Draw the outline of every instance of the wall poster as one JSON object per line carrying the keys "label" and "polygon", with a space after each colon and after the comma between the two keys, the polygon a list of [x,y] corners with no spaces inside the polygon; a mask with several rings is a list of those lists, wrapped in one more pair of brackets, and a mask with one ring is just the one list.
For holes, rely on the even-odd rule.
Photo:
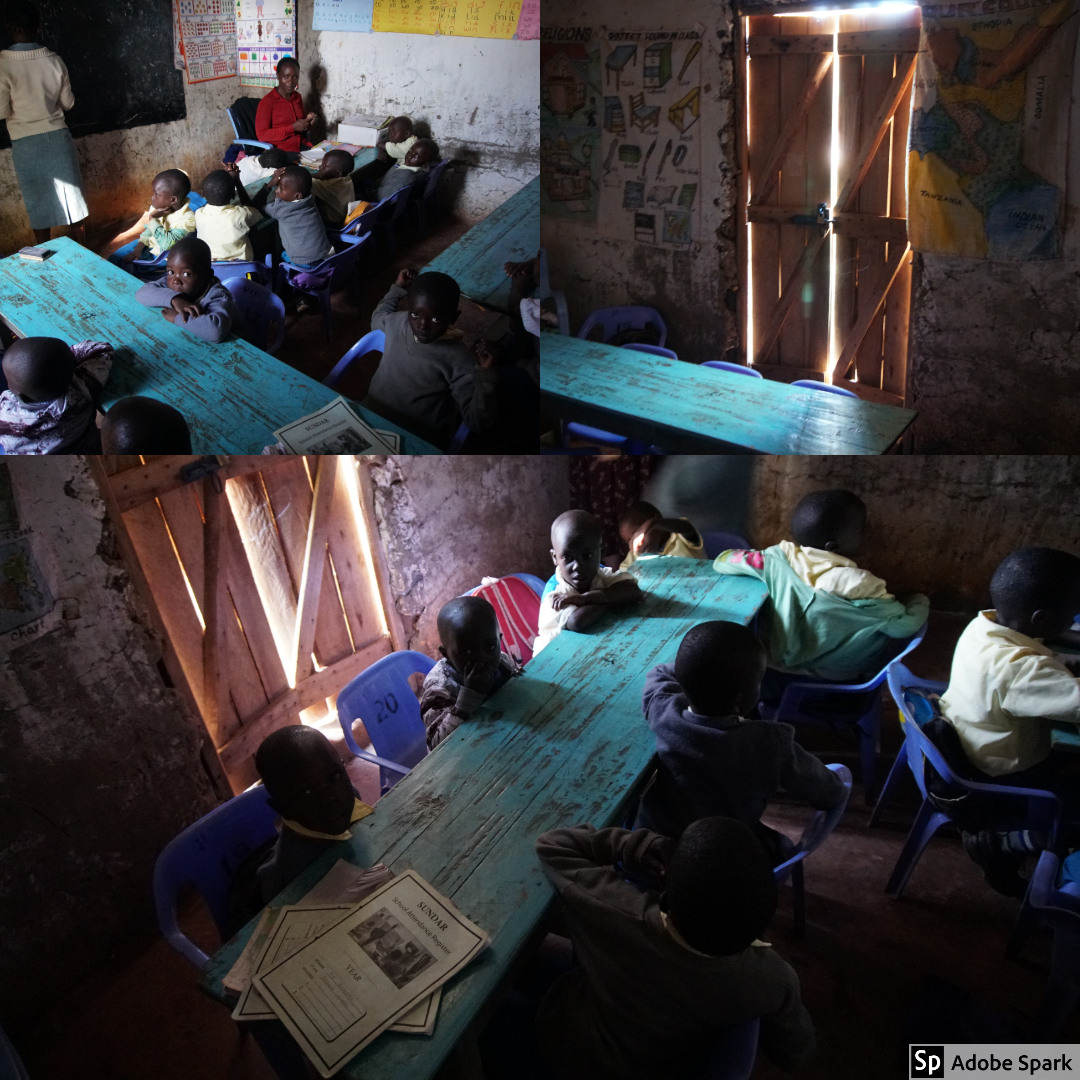
{"label": "wall poster", "polygon": [[238,66],[241,85],[272,88],[277,85],[276,66],[282,58],[296,55],[296,17],[294,0],[235,0],[235,17],[238,53]]}

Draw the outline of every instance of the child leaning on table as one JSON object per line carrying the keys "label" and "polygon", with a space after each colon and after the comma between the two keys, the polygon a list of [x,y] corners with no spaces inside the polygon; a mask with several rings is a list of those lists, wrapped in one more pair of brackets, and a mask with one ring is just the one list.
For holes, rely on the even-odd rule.
{"label": "child leaning on table", "polygon": [[838,776],[796,742],[794,728],[784,723],[745,718],[755,707],[766,664],[765,648],[750,629],[732,622],[714,621],[693,626],[681,640],[674,664],[658,664],[648,674],[642,700],[645,717],[656,738],[659,765],[642,796],[634,828],[644,828],[677,839],[692,822],[705,817],[728,816],[744,823],[757,834],[774,866],[791,856],[791,842],[759,820],[768,802],[781,788],[819,810],[830,810],[843,800],[846,788]]}
{"label": "child leaning on table", "polygon": [[501,638],[495,610],[489,602],[480,597],[463,596],[452,599],[441,608],[437,621],[441,658],[425,677],[420,697],[420,707],[427,734],[427,745],[431,750],[475,713],[486,698],[522,669],[501,648]]}
{"label": "child leaning on table", "polygon": [[18,339],[3,353],[2,368],[7,387],[0,395],[0,444],[6,454],[42,454],[101,453],[101,445],[96,424],[96,401],[111,371],[114,353],[110,344],[88,340],[69,346],[59,339],[44,337]]}
{"label": "child leaning on table", "polygon": [[887,647],[896,640],[912,637],[928,619],[929,599],[917,593],[902,602],[887,590],[885,581],[858,567],[854,559],[862,547],[867,523],[867,508],[861,499],[850,491],[836,489],[815,492],[800,500],[791,518],[792,541],[783,541],[763,551],[724,551],[713,563],[719,573],[757,577],[768,585],[771,604],[765,619],[769,668],[762,686],[762,700],[778,702],[787,683],[807,674],[824,680],[851,681],[876,671]]}
{"label": "child leaning on table", "polygon": [[223,341],[233,332],[240,333],[243,328],[243,318],[231,294],[213,273],[209,246],[197,236],[181,238],[171,249],[166,262],[166,274],[163,279],[143,285],[135,294],[135,299],[144,306],[161,308],[163,317],[203,340],[215,343]]}
{"label": "child leaning on table", "polygon": [[[794,1070],[810,1062],[816,1045],[812,1021],[801,1001],[797,975],[761,937],[777,906],[777,888],[770,864],[753,833],[741,822],[715,817],[698,820],[676,842],[645,830],[595,829],[587,825],[550,831],[537,839],[537,854],[557,892],[579,965],[559,978],[541,1002],[535,1026],[540,1052],[559,1080],[646,1080],[703,1075],[705,1063],[723,1029],[760,1017],[760,1046],[765,1055],[781,1069]],[[653,877],[663,891],[640,890],[624,878]]]}
{"label": "child leaning on table", "polygon": [[664,518],[658,509],[648,502],[638,501],[629,506],[620,516],[618,523],[620,536],[630,549],[619,568],[626,571],[640,555],[658,555],[705,558],[703,540],[697,529],[686,519]]}
{"label": "child leaning on table", "polygon": [[545,587],[539,612],[538,635],[533,646],[533,657],[564,629],[582,631],[601,616],[606,606],[631,604],[643,596],[634,577],[626,571],[613,571],[601,564],[602,527],[593,515],[581,510],[572,510],[560,515],[551,526],[551,554],[557,570]]}
{"label": "child leaning on table", "polygon": [[[493,425],[497,417],[496,390],[500,376],[493,355],[484,348],[471,353],[464,345],[460,331],[451,329],[459,314],[460,289],[452,277],[438,272],[417,273],[414,269],[404,269],[372,315],[371,328],[385,333],[384,352],[362,405],[442,448],[449,444],[462,420],[472,431],[483,432]],[[404,309],[397,310],[404,297]]]}

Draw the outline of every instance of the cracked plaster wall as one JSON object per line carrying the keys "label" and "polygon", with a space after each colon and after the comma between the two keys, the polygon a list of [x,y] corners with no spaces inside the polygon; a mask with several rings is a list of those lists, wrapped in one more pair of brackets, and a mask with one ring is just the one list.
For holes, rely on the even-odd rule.
{"label": "cracked plaster wall", "polygon": [[407,647],[438,658],[437,612],[446,601],[479,584],[482,577],[524,572],[546,579],[553,573],[549,536],[551,522],[570,505],[567,458],[556,456],[449,457],[427,458],[402,456],[371,466],[377,523],[388,563],[392,590],[404,626]]}
{"label": "cracked plaster wall", "polygon": [[770,457],[758,459],[753,481],[754,505],[751,542],[763,547],[789,537],[788,521],[797,502],[814,489],[843,487],[858,493],[869,507],[869,529],[866,547],[857,562],[885,579],[899,593],[918,591],[929,595],[934,609],[970,612],[989,605],[988,585],[995,566],[1010,550],[1022,546],[1052,546],[1080,554],[1080,457],[1032,456],[957,456],[896,456],[887,458],[833,457]]}
{"label": "cracked plaster wall", "polygon": [[18,1026],[62,989],[67,990],[119,950],[145,940],[155,929],[150,882],[154,860],[170,839],[217,803],[200,760],[201,730],[173,691],[165,688],[156,666],[161,651],[137,607],[100,496],[85,464],[75,457],[8,459],[22,529],[27,529],[35,559],[52,593],[68,616],[59,627],[12,649],[7,634],[0,645],[0,961],[0,1013],[6,1025]]}
{"label": "cracked plaster wall", "polygon": [[562,218],[541,218],[541,239],[550,256],[552,285],[566,292],[573,331],[595,307],[640,303],[658,308],[668,324],[667,347],[692,360],[722,359],[727,348],[737,343],[736,319],[726,306],[726,296],[737,280],[734,212],[737,189],[733,61],[734,29],[732,4],[691,0],[679,5],[676,16],[663,9],[613,0],[544,0],[543,26],[593,27],[593,41],[603,27],[610,29],[687,29],[701,23],[705,31],[701,60],[702,94],[699,124],[701,152],[699,238],[686,252],[601,236],[597,230]]}

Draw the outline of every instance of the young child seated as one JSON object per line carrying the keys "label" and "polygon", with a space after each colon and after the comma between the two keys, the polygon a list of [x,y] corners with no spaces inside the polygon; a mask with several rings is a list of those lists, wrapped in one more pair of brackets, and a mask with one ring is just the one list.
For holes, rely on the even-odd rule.
{"label": "young child seated", "polygon": [[775,671],[810,675],[825,680],[851,681],[874,672],[890,642],[911,637],[927,620],[930,601],[918,593],[902,602],[889,593],[883,580],[858,567],[853,560],[862,547],[867,520],[866,505],[853,493],[843,490],[823,490],[804,497],[796,507],[791,520],[792,539],[761,551],[723,551],[713,565],[719,573],[757,577],[768,585],[771,607],[767,617],[767,646],[770,671],[763,685],[763,700],[780,700],[787,678],[775,676]]}
{"label": "young child seated", "polygon": [[500,633],[495,610],[489,602],[479,597],[453,598],[441,608],[437,620],[440,642],[439,651],[442,657],[425,677],[420,697],[420,709],[427,733],[427,746],[432,749],[474,714],[486,698],[521,670],[508,655],[501,650]]}
{"label": "young child seated", "polygon": [[182,414],[170,405],[152,398],[132,396],[116,401],[105,415],[101,427],[101,445],[103,454],[191,454],[190,432]]}
{"label": "young child seated", "polygon": [[317,208],[324,222],[334,228],[341,229],[348,211],[348,204],[354,200],[354,187],[351,177],[354,161],[353,156],[344,150],[336,149],[327,152],[320,162],[318,171],[312,182],[312,193],[315,198]]}
{"label": "young child seated", "polygon": [[[798,975],[761,937],[777,907],[777,888],[769,862],[753,833],[740,822],[716,817],[702,819],[687,828],[677,842],[646,830],[596,829],[586,825],[547,832],[537,840],[537,854],[558,894],[579,965],[559,978],[544,997],[535,1024],[541,1054],[559,1080],[638,1080],[705,1075],[705,1062],[722,1030],[760,1016],[760,1047],[780,1069],[793,1070],[808,1064],[815,1050],[813,1023],[801,1001]],[[642,891],[625,879],[628,875],[656,877],[664,891]]]}
{"label": "young child seated", "polygon": [[254,205],[277,220],[286,261],[301,268],[309,268],[331,256],[334,250],[327,236],[323,222],[315,205],[311,174],[301,166],[291,165],[275,172],[266,185],[255,198]]}
{"label": "young child seated", "polygon": [[[460,289],[452,277],[438,272],[418,273],[414,269],[401,270],[396,281],[372,314],[371,329],[385,332],[385,349],[363,405],[440,447],[448,445],[463,420],[472,431],[482,432],[492,425],[497,417],[496,390],[499,376],[494,357],[486,351],[472,355],[462,342],[460,332],[450,329],[459,316]],[[405,301],[404,310],[397,310],[402,297]]]}
{"label": "young child seated", "polygon": [[630,505],[619,518],[618,527],[620,536],[630,549],[619,569],[627,570],[640,555],[657,555],[705,558],[703,541],[697,529],[686,519],[664,518],[658,509],[648,502],[639,501]]}
{"label": "young child seated", "polygon": [[209,246],[196,236],[187,236],[176,242],[167,257],[165,278],[145,284],[136,292],[135,299],[146,306],[161,308],[163,317],[209,343],[225,341],[231,331],[239,334],[243,328],[243,318],[232,296],[213,273]]}
{"label": "young child seated", "polygon": [[842,802],[846,790],[841,779],[795,741],[795,731],[789,724],[745,718],[756,706],[766,665],[765,648],[750,629],[734,623],[715,620],[692,627],[681,641],[674,665],[659,664],[648,673],[642,701],[645,717],[656,738],[659,767],[643,793],[635,825],[677,839],[692,821],[718,815],[739,820],[755,831],[775,866],[791,856],[791,842],[759,820],[768,802],[780,788],[810,803],[815,809],[828,810]]}
{"label": "young child seated", "polygon": [[96,401],[109,375],[113,360],[113,348],[104,342],[86,341],[70,346],[57,338],[33,337],[16,340],[3,354],[2,369],[8,387],[0,395],[0,444],[6,454],[100,453],[99,433],[95,425]]}
{"label": "young child seated", "polygon": [[412,120],[408,117],[402,116],[394,118],[380,130],[376,147],[376,158],[357,169],[351,176],[356,192],[365,191],[369,189],[373,192],[382,176],[404,158],[408,152],[417,141]]}
{"label": "young child seated", "polygon": [[942,715],[956,729],[968,760],[986,775],[1009,785],[1047,789],[1060,793],[1072,790],[1074,799],[1080,801],[1080,774],[1076,757],[1061,757],[1051,752],[1050,731],[1053,722],[1080,724],[1080,682],[1046,643],[1067,632],[1080,606],[1080,560],[1075,555],[1049,548],[1030,547],[1013,550],[997,567],[989,585],[993,609],[981,611],[962,633],[954,652],[948,689],[939,701]]}
{"label": "young child seated", "polygon": [[229,170],[214,170],[204,179],[202,192],[207,204],[195,212],[196,235],[210,247],[212,261],[253,261],[254,254],[249,234],[251,227],[262,218],[262,214],[251,205],[238,205],[232,201],[238,190],[243,193],[242,202],[246,201],[246,193],[240,180],[239,169],[235,165]]}
{"label": "young child seated", "polygon": [[551,528],[551,555],[557,570],[545,587],[539,612],[538,635],[533,646],[534,657],[563,630],[583,631],[603,614],[606,607],[630,604],[642,599],[642,594],[634,577],[626,571],[613,571],[601,564],[602,527],[593,515],[581,510],[570,510],[557,517]]}
{"label": "young child seated", "polygon": [[267,903],[334,842],[349,839],[351,825],[372,813],[372,808],[360,800],[336,751],[324,735],[314,728],[296,725],[278,729],[264,739],[256,752],[255,766],[268,792],[268,805],[282,816],[280,833],[270,855],[257,870],[263,904]]}
{"label": "young child seated", "polygon": [[[143,259],[148,248],[153,259],[172,247],[179,239],[195,231],[196,226],[195,217],[188,200],[191,188],[189,177],[180,169],[170,169],[157,174],[152,184],[150,219],[132,250],[122,256],[122,263],[129,263],[137,259]],[[114,262],[127,249],[121,248],[111,257]]]}
{"label": "young child seated", "polygon": [[[246,156],[235,162],[242,184],[246,186],[268,178],[277,170],[290,164],[289,155],[284,151],[277,148],[271,148],[256,156]],[[223,162],[223,169],[227,164]]]}
{"label": "young child seated", "polygon": [[432,164],[440,161],[440,152],[436,143],[429,139],[418,139],[401,161],[387,171],[379,180],[377,184],[368,183],[355,189],[358,197],[377,203],[383,201],[400,189],[411,185],[427,174]]}

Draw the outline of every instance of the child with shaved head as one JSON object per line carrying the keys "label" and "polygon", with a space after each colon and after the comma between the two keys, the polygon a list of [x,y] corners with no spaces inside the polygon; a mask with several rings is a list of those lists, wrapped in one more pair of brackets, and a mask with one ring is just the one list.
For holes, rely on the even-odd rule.
{"label": "child with shaved head", "polygon": [[192,187],[187,174],[178,169],[170,169],[157,174],[152,183],[151,203],[148,223],[137,241],[114,252],[110,260],[123,265],[144,257],[147,248],[154,258],[170,248],[181,238],[196,231],[195,216],[188,199]]}
{"label": "child with shaved head", "polygon": [[655,506],[648,502],[635,501],[619,516],[618,525],[620,537],[629,547],[629,552],[618,568],[626,570],[641,556],[658,555],[699,558],[705,558],[703,539],[697,529],[685,518],[665,518]]}
{"label": "child with shaved head", "polygon": [[312,175],[299,165],[290,165],[275,172],[266,185],[253,200],[253,205],[277,221],[286,261],[298,267],[310,268],[334,254],[334,249],[327,236],[324,223],[315,204]]}
{"label": "child with shaved head", "polygon": [[385,332],[384,352],[363,405],[438,446],[446,448],[462,421],[475,433],[490,429],[497,417],[496,393],[499,377],[493,354],[484,350],[472,355],[462,342],[460,332],[452,328],[459,315],[460,290],[455,280],[445,274],[404,269],[372,315],[371,328]]}
{"label": "child with shaved head", "polygon": [[763,551],[725,551],[713,563],[719,573],[757,577],[768,585],[771,604],[766,617],[769,669],[761,691],[763,700],[778,701],[793,675],[809,675],[828,680],[852,681],[875,672],[890,643],[913,636],[927,620],[930,601],[918,593],[901,602],[887,588],[884,580],[859,567],[854,560],[862,548],[867,522],[867,509],[861,498],[849,491],[836,489],[813,492],[798,502],[791,519],[792,541],[783,541]]}
{"label": "child with shaved head", "polygon": [[70,346],[56,338],[38,337],[17,340],[3,355],[2,367],[7,389],[0,394],[0,444],[6,454],[43,454],[100,453],[100,440],[95,424],[96,401],[110,373],[113,359],[113,348],[105,342],[87,341]]}
{"label": "child with shaved head", "polygon": [[133,396],[118,400],[107,412],[101,426],[101,445],[103,454],[191,454],[190,432],[182,414],[170,405],[152,398]]}
{"label": "child with shaved head", "polygon": [[521,670],[509,655],[502,651],[496,612],[489,602],[479,597],[464,596],[453,599],[443,606],[438,615],[437,626],[441,644],[439,650],[442,656],[425,678],[420,698],[421,714],[426,728],[428,749],[433,749],[466,720],[472,717],[486,698]]}
{"label": "child with shaved head", "polygon": [[372,813],[372,809],[360,800],[336,751],[323,734],[314,728],[296,725],[278,729],[263,740],[256,753],[255,766],[268,792],[268,805],[282,816],[280,834],[269,857],[257,870],[263,903],[267,903],[333,843],[349,839],[351,825]]}
{"label": "child with shaved head", "polygon": [[550,643],[552,639],[565,629],[581,632],[598,619],[607,607],[631,604],[641,599],[642,594],[634,577],[627,571],[613,571],[601,564],[602,529],[599,521],[586,511],[573,510],[560,515],[551,526],[551,554],[557,570],[545,587],[539,612],[539,632],[533,647],[533,657]]}
{"label": "child with shaved head", "polygon": [[348,212],[348,206],[355,198],[351,174],[354,163],[354,157],[343,149],[334,149],[327,152],[321,160],[318,171],[312,181],[312,191],[318,211],[324,222],[332,228],[341,229]]}

